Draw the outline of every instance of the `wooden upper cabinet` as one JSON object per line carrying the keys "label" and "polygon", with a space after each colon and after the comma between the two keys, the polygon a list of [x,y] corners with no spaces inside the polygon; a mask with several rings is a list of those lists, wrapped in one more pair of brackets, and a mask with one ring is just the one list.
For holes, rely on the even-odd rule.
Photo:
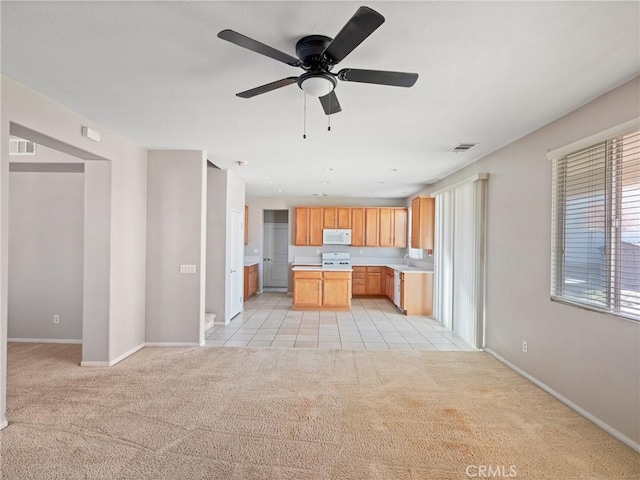
{"label": "wooden upper cabinet", "polygon": [[249,208],[246,204],[244,207],[244,246],[248,245],[249,235]]}
{"label": "wooden upper cabinet", "polygon": [[394,218],[393,227],[393,247],[402,248],[407,248],[408,215],[408,211],[405,207],[401,209],[394,209],[393,214]]}
{"label": "wooden upper cabinet", "polygon": [[380,208],[380,219],[379,242],[379,247],[387,247],[406,248],[407,244],[407,228],[408,212],[406,208]]}
{"label": "wooden upper cabinet", "polygon": [[309,220],[309,241],[308,245],[313,246],[323,246],[323,229],[322,225],[323,219],[323,209],[318,207],[310,207]]}
{"label": "wooden upper cabinet", "polygon": [[379,247],[394,247],[394,209],[390,208],[379,208]]}
{"label": "wooden upper cabinet", "polygon": [[323,210],[323,228],[337,228],[337,208],[326,208],[326,206]]}
{"label": "wooden upper cabinet", "polygon": [[352,228],[351,208],[337,208],[337,224],[336,228],[343,229],[348,229]]}
{"label": "wooden upper cabinet", "polygon": [[322,229],[329,228],[352,229],[352,246],[387,247],[405,248],[407,244],[407,228],[408,212],[406,208],[391,207],[383,208],[355,207],[296,207],[295,212],[296,223],[295,230],[295,246],[322,246]]}
{"label": "wooden upper cabinet", "polygon": [[414,248],[433,250],[434,246],[435,226],[435,199],[431,197],[417,197],[412,200],[412,232],[411,247]]}
{"label": "wooden upper cabinet", "polygon": [[297,207],[295,210],[295,246],[322,246],[323,213],[323,208],[319,207]]}
{"label": "wooden upper cabinet", "polygon": [[352,246],[365,246],[365,208],[351,208],[351,218],[352,240]]}
{"label": "wooden upper cabinet", "polygon": [[365,208],[365,246],[379,246],[379,216],[380,208]]}
{"label": "wooden upper cabinet", "polygon": [[295,209],[295,246],[303,246],[308,245],[309,215],[309,209],[304,207],[299,207]]}
{"label": "wooden upper cabinet", "polygon": [[351,208],[341,207],[325,207],[323,210],[323,228],[327,228],[350,229],[352,224],[351,219]]}

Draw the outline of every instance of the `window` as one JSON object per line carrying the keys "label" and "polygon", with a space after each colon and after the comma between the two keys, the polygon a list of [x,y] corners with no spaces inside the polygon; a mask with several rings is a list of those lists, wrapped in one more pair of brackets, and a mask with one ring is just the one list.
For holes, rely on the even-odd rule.
{"label": "window", "polygon": [[553,170],[553,200],[551,298],[640,321],[640,131],[627,134],[616,136],[554,159]]}

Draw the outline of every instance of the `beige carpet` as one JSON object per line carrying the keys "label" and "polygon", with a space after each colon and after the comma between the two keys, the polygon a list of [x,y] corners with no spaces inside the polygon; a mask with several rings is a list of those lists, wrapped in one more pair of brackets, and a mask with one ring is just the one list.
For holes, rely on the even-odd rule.
{"label": "beige carpet", "polygon": [[488,355],[474,352],[378,352],[308,349],[146,348],[112,368],[80,368],[80,346],[9,344],[8,365],[8,428],[0,432],[0,470],[2,479],[198,479],[211,478],[264,479],[440,479],[489,478],[479,473],[492,473],[495,478],[544,479],[639,479],[640,456]]}

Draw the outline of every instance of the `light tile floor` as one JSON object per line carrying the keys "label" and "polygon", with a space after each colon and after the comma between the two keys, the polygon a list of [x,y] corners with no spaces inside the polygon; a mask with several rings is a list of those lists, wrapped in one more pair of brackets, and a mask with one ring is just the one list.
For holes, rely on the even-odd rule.
{"label": "light tile floor", "polygon": [[292,297],[284,293],[264,293],[251,297],[244,305],[244,311],[225,326],[214,326],[206,332],[206,346],[247,347],[293,347],[368,350],[408,350],[473,351],[474,349],[458,336],[430,317],[402,315],[387,299],[353,299],[351,312],[298,311],[292,310]]}

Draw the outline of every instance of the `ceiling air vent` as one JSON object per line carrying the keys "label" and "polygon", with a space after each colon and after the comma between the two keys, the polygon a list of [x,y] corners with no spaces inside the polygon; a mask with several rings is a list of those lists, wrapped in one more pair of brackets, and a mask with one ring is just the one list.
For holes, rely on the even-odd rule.
{"label": "ceiling air vent", "polygon": [[10,155],[36,155],[36,145],[34,142],[22,139],[10,139]]}
{"label": "ceiling air vent", "polygon": [[449,152],[459,153],[466,152],[478,144],[475,143],[460,143],[454,147],[449,150]]}

